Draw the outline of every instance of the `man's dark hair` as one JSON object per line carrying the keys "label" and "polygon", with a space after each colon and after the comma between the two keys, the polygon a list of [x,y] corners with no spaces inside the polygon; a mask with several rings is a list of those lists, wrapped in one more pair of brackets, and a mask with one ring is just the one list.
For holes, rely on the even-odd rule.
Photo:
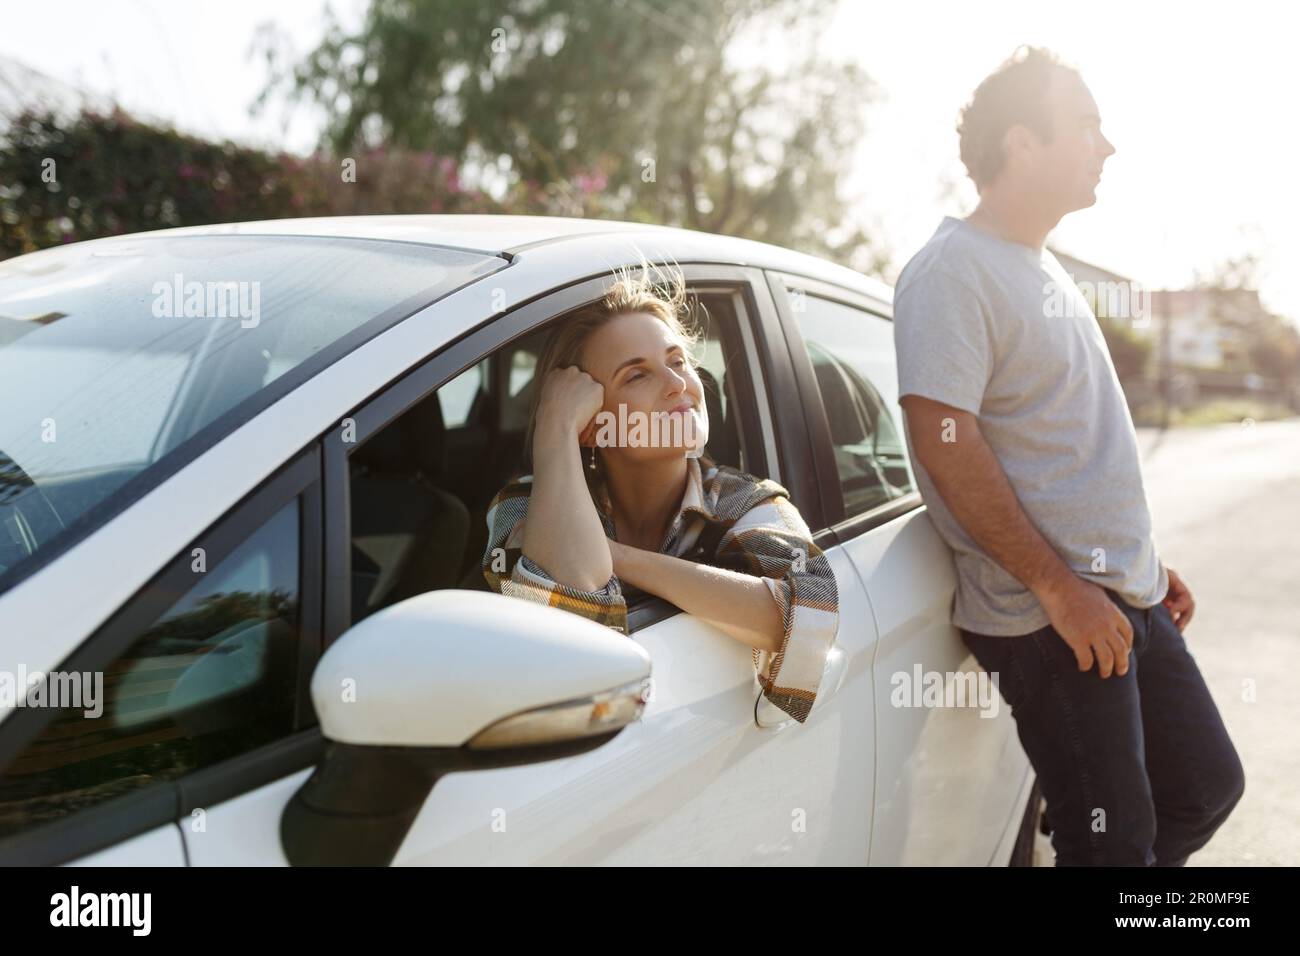
{"label": "man's dark hair", "polygon": [[1076,71],[1044,47],[1021,46],[979,85],[970,102],[962,109],[957,128],[960,140],[960,155],[968,173],[979,189],[992,181],[1001,169],[1005,160],[1003,141],[1006,131],[1014,125],[1022,125],[1037,133],[1044,142],[1051,142],[1053,131],[1046,93],[1057,70]]}

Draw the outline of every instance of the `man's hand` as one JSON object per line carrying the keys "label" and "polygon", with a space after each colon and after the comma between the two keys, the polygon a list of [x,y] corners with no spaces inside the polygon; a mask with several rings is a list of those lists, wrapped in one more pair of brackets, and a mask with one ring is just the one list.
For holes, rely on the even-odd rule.
{"label": "man's hand", "polygon": [[1102,680],[1114,673],[1122,677],[1128,670],[1128,658],[1133,642],[1133,628],[1127,617],[1098,585],[1070,573],[1056,588],[1038,595],[1054,629],[1074,652],[1080,672],[1090,670],[1095,657]]}
{"label": "man's hand", "polygon": [[1133,638],[1131,622],[1101,588],[1075,574],[1044,538],[1025,513],[998,460],[983,437],[976,414],[914,394],[901,397],[914,450],[954,517],[991,558],[1035,594],[1056,630],[1074,652],[1081,671],[1088,671],[1096,660],[1101,678],[1126,673]]}
{"label": "man's hand", "polygon": [[1186,584],[1174,570],[1166,566],[1169,586],[1168,591],[1162,602],[1169,611],[1172,618],[1180,633],[1184,631],[1194,612],[1195,604],[1190,591]]}

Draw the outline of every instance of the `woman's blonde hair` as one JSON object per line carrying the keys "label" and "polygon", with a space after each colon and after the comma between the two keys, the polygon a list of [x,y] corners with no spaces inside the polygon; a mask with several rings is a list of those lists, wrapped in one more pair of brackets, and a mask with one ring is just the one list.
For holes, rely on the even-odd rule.
{"label": "woman's blonde hair", "polygon": [[[600,299],[559,320],[557,327],[548,338],[535,366],[534,384],[524,446],[524,467],[531,472],[534,435],[543,381],[552,370],[572,366],[579,366],[583,348],[591,335],[609,321],[622,315],[645,312],[659,319],[686,345],[688,362],[698,368],[698,361],[694,351],[702,337],[699,322],[692,319],[692,310],[681,270],[675,266],[667,267],[649,264],[643,257],[638,267],[622,267],[614,270],[612,283]],[[603,484],[603,469],[583,469],[596,501]]]}

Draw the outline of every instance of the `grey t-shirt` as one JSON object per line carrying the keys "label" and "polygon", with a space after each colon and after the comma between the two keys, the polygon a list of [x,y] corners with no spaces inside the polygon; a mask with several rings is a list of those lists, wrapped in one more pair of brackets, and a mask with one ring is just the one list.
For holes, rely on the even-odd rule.
{"label": "grey t-shirt", "polygon": [[[1163,599],[1169,582],[1153,538],[1132,420],[1095,314],[1053,254],[996,237],[960,219],[946,215],[929,242],[907,263],[895,287],[894,318],[900,396],[916,394],[977,414],[981,432],[1001,464],[1027,516],[1068,566],[1083,578],[1114,590],[1133,606],[1149,607]],[[953,550],[958,578],[952,623],[971,632],[1000,636],[1024,635],[1050,623],[1036,597],[978,546],[949,511],[913,453],[917,482],[936,529]]]}

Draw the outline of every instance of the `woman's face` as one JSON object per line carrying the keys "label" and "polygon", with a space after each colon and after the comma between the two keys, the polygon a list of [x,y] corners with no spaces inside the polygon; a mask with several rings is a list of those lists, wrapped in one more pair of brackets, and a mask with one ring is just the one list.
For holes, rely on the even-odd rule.
{"label": "woman's face", "polygon": [[662,321],[651,313],[638,312],[617,316],[598,328],[586,341],[581,358],[581,367],[604,387],[604,415],[597,416],[598,427],[603,420],[609,427],[597,434],[597,444],[609,453],[624,454],[636,460],[681,457],[686,450],[702,450],[707,439],[708,419],[702,383],[690,361],[686,344]]}

